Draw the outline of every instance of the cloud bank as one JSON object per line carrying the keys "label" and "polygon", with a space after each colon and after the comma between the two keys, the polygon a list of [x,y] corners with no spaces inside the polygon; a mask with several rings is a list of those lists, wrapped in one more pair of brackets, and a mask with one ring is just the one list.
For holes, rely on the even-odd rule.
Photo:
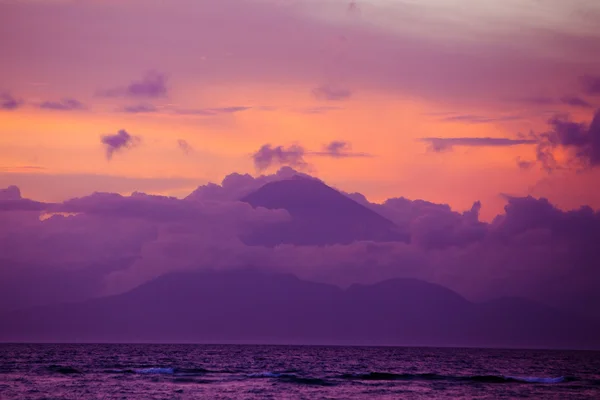
{"label": "cloud bank", "polygon": [[[343,194],[385,218],[410,237],[409,241],[372,242],[364,241],[320,246],[285,244],[269,247],[247,245],[240,239],[249,233],[290,221],[290,213],[284,209],[254,208],[240,199],[270,182],[293,179],[297,175],[309,177],[284,167],[277,174],[255,177],[231,173],[221,184],[204,184],[184,199],[135,193],[129,196],[107,193],[98,193],[57,204],[42,204],[29,199],[26,204],[14,186],[0,192],[0,227],[1,281],[5,285],[17,285],[23,293],[31,293],[40,276],[48,276],[43,290],[38,297],[17,297],[6,304],[16,307],[26,303],[52,303],[59,283],[67,278],[74,285],[62,289],[61,298],[78,299],[125,291],[165,273],[180,270],[239,268],[250,266],[266,270],[292,273],[302,278],[345,286],[354,283],[371,283],[395,277],[412,277],[445,285],[474,300],[506,296],[528,297],[570,311],[600,318],[596,307],[600,300],[597,291],[600,273],[596,266],[600,236],[600,213],[588,207],[566,211],[560,210],[545,199],[508,197],[505,212],[489,223],[479,221],[480,202],[474,202],[472,208],[463,212],[454,211],[448,205],[403,198],[392,198],[380,204],[370,203],[361,194]],[[76,290],[77,282],[88,288],[85,293]],[[344,217],[351,221],[355,214],[348,214]]]}

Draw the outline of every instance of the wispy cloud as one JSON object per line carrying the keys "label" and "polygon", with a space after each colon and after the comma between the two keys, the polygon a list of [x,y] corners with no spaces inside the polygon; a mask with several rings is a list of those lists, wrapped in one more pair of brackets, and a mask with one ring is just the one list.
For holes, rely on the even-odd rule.
{"label": "wispy cloud", "polygon": [[451,151],[455,146],[466,147],[505,147],[521,145],[530,145],[538,143],[538,141],[534,139],[515,139],[503,138],[481,137],[461,137],[449,138],[427,137],[418,140],[429,144],[429,149],[434,152]]}
{"label": "wispy cloud", "polygon": [[521,117],[513,115],[494,117],[489,117],[477,115],[469,114],[465,114],[463,115],[451,115],[440,118],[440,121],[447,122],[457,122],[477,124],[480,123],[488,123],[506,121],[517,120]]}
{"label": "wispy cloud", "polygon": [[0,110],[5,110],[10,111],[15,110],[21,106],[22,105],[22,101],[16,98],[9,93],[3,93],[1,94],[0,95]]}
{"label": "wispy cloud", "polygon": [[81,102],[73,98],[64,98],[58,101],[46,101],[39,104],[38,107],[41,109],[60,111],[68,111],[83,110],[87,107]]}
{"label": "wispy cloud", "polygon": [[133,81],[128,85],[99,91],[99,95],[107,97],[118,97],[153,98],[160,98],[168,96],[167,77],[165,74],[155,71],[149,71],[139,80]]}
{"label": "wispy cloud", "polygon": [[177,143],[180,150],[184,152],[186,154],[190,154],[192,151],[193,153],[193,148],[187,141],[182,139],[178,139]]}
{"label": "wispy cloud", "polygon": [[321,85],[312,90],[312,93],[314,97],[320,100],[333,101],[339,101],[348,99],[352,96],[352,92],[348,89],[343,88],[329,85]]}
{"label": "wispy cloud", "polygon": [[310,154],[335,158],[341,158],[364,157],[372,157],[372,155],[368,153],[360,152],[353,152],[352,147],[350,143],[345,141],[333,141],[323,146],[323,150],[318,152],[311,152]]}

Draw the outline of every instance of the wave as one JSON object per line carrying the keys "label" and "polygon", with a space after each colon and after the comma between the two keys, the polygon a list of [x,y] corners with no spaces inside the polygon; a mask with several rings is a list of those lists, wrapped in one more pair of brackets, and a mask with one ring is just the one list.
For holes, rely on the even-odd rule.
{"label": "wave", "polygon": [[69,366],[52,365],[48,367],[48,370],[55,373],[66,374],[81,374],[82,372],[74,368]]}
{"label": "wave", "polygon": [[146,368],[133,370],[136,372],[134,373],[143,374],[164,374],[171,375],[175,373],[175,369],[173,368],[161,368],[158,367],[154,368]]}
{"label": "wave", "polygon": [[510,376],[488,375],[460,376],[452,376],[429,373],[417,374],[402,374],[382,372],[373,372],[361,374],[345,374],[341,376],[342,379],[355,380],[370,381],[417,380],[433,381],[434,380],[457,381],[485,383],[542,383],[547,384],[560,383],[566,380],[565,376],[555,377],[522,377]]}
{"label": "wave", "polygon": [[255,378],[274,378],[281,382],[305,385],[324,386],[333,386],[334,383],[321,378],[305,377],[298,376],[294,374],[285,373],[267,372],[261,372],[259,373],[252,373],[247,375],[248,377]]}

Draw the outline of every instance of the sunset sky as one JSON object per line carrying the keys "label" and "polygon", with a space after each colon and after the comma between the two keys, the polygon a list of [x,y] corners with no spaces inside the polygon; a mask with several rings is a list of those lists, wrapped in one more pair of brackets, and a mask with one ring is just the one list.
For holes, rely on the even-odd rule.
{"label": "sunset sky", "polygon": [[[478,199],[483,203],[482,218],[488,221],[503,210],[506,195],[545,197],[564,209],[586,204],[600,207],[597,167],[598,138],[584,145],[554,144],[551,150],[557,165],[548,169],[537,153],[545,132],[553,131],[549,119],[569,114],[572,121],[590,123],[600,103],[600,31],[595,24],[600,16],[600,3],[589,0],[509,0],[367,0],[352,2],[339,0],[130,0],[126,1],[0,0],[0,187],[19,185],[24,196],[45,201],[60,201],[102,190],[125,194],[138,191],[184,197],[201,184],[220,181],[229,173],[270,174],[286,163],[318,177],[346,192],[359,192],[376,202],[399,196],[445,203],[462,212]],[[256,165],[253,155],[265,144],[274,155],[266,164]],[[326,149],[333,142],[339,142],[336,150]]]}

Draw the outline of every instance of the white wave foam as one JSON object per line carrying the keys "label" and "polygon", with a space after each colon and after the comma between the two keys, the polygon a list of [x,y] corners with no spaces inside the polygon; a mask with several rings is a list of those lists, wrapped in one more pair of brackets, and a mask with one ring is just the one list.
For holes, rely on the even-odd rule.
{"label": "white wave foam", "polygon": [[135,370],[136,373],[141,374],[174,374],[174,369],[172,368],[147,368],[143,369],[139,369]]}
{"label": "white wave foam", "polygon": [[562,376],[553,378],[537,377],[522,377],[508,376],[505,378],[530,383],[558,383],[563,382],[565,378]]}

